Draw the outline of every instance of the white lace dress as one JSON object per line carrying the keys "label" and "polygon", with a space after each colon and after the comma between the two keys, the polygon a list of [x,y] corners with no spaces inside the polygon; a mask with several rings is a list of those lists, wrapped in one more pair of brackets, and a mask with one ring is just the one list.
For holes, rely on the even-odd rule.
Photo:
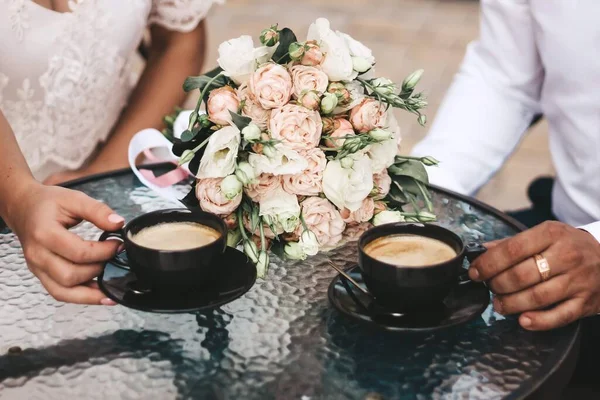
{"label": "white lace dress", "polygon": [[224,0],[73,0],[69,2],[72,12],[60,13],[47,9],[29,0],[0,0],[0,107],[14,131],[21,149],[35,177],[41,181],[55,172],[77,169],[85,163],[100,142],[106,139],[124,106],[136,80],[132,61],[147,26],[154,23],[176,31],[192,31],[208,12],[213,3],[220,3]]}

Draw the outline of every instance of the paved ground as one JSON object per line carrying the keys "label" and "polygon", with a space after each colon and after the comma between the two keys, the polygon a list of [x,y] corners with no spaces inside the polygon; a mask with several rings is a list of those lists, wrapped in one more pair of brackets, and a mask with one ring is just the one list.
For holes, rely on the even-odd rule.
{"label": "paved ground", "polygon": [[[208,21],[209,31],[209,53],[206,68],[216,63],[218,43],[243,34],[257,35],[263,28],[275,23],[293,28],[300,37],[304,37],[309,24],[318,17],[327,17],[336,29],[347,32],[363,42],[373,50],[378,62],[378,73],[398,81],[417,68],[423,68],[427,71],[420,87],[428,94],[431,103],[427,115],[431,121],[462,59],[466,45],[478,35],[478,16],[479,2],[471,0],[302,0],[228,0],[227,4],[214,9]],[[525,206],[529,203],[525,194],[527,184],[538,175],[553,173],[548,152],[546,125],[542,123],[529,134],[504,168],[478,195],[480,199],[501,209],[513,209]],[[419,127],[412,116],[399,114],[403,130],[404,150],[407,154],[413,145],[426,134],[427,129]]]}

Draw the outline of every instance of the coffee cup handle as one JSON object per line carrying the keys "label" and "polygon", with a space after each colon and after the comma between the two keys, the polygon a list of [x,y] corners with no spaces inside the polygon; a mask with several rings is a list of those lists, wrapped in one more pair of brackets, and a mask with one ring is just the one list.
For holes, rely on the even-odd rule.
{"label": "coffee cup handle", "polygon": [[[105,241],[111,239],[117,239],[124,243],[123,235],[124,237],[124,232],[121,230],[117,231],[111,232],[106,231],[102,233],[98,241]],[[114,265],[122,269],[131,270],[127,260],[121,256],[123,252],[119,252],[109,261]]]}
{"label": "coffee cup handle", "polygon": [[[471,263],[477,258],[486,252],[488,249],[481,244],[476,242],[470,242],[466,244],[465,255],[466,259]],[[471,282],[471,280],[468,275],[468,271],[464,271],[459,277],[459,283],[462,284],[466,283]]]}

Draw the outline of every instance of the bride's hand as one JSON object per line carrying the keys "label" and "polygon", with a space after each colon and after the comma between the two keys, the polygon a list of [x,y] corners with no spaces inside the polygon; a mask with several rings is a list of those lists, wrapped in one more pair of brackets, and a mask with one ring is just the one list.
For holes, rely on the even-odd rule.
{"label": "bride's hand", "polygon": [[92,172],[89,172],[85,169],[82,169],[74,171],[66,171],[57,173],[52,175],[46,179],[42,182],[46,185],[58,185],[70,181],[84,177],[92,174]]}
{"label": "bride's hand", "polygon": [[36,183],[30,185],[21,197],[9,207],[6,223],[19,237],[29,269],[40,281],[52,297],[59,301],[82,304],[111,305],[115,304],[103,294],[92,280],[102,272],[102,262],[113,257],[120,243],[114,241],[98,242],[84,240],[67,229],[85,220],[89,221],[101,229],[114,231],[122,227],[124,219],[116,214],[106,205],[80,192],[58,187],[46,186]]}

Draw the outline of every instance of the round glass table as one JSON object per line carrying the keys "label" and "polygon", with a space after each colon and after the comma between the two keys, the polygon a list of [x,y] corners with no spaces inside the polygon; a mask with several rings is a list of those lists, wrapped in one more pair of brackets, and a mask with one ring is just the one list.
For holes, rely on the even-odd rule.
{"label": "round glass table", "polygon": [[[552,332],[534,333],[520,329],[515,317],[505,318],[493,312],[491,305],[475,320],[457,327],[429,334],[401,334],[377,330],[347,319],[331,307],[327,299],[327,287],[336,274],[326,263],[328,256],[346,268],[356,261],[356,243],[350,243],[328,253],[297,262],[282,261],[273,256],[267,280],[259,280],[247,294],[235,301],[210,312],[172,315],[145,313],[122,307],[83,306],[59,303],[52,299],[27,269],[18,239],[8,229],[0,227],[0,399],[117,399],[474,399],[517,399],[558,393],[565,384],[577,354],[579,327],[577,323]],[[440,224],[453,230],[467,240],[487,241],[514,235],[522,228],[505,215],[473,200],[434,188],[435,211]],[[69,185],[107,203],[127,219],[146,212],[172,206],[142,185],[128,170],[81,180]],[[73,229],[84,238],[97,239],[100,232],[87,222]],[[182,197],[189,187],[180,185]],[[165,166],[156,166],[157,174]]]}

